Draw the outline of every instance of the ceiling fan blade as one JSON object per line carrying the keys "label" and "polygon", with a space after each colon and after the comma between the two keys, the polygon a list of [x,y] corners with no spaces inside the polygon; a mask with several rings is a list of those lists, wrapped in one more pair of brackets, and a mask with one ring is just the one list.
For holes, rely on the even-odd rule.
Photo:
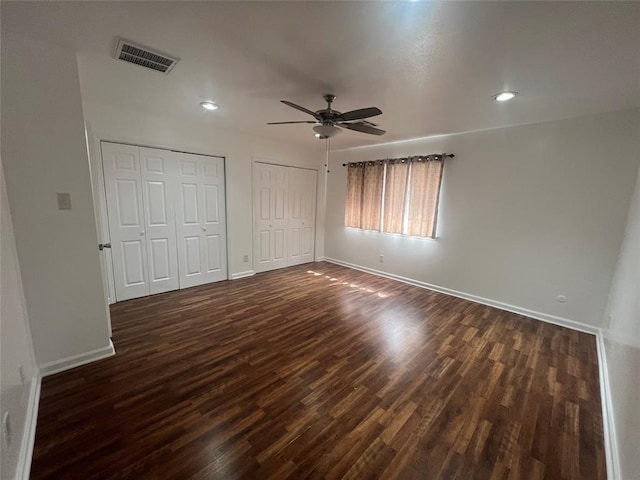
{"label": "ceiling fan blade", "polygon": [[319,115],[312,111],[303,107],[293,103],[285,100],[281,100],[282,103],[291,107],[298,110],[313,116],[313,117],[317,119],[321,119]]}
{"label": "ceiling fan blade", "polygon": [[340,114],[339,117],[342,121],[349,121],[362,119],[371,117],[379,115],[383,113],[379,108],[375,107],[370,107],[361,109],[354,110]]}
{"label": "ceiling fan blade", "polygon": [[386,133],[384,130],[378,129],[362,123],[340,123],[339,125],[350,130],[356,131],[369,134],[376,135],[380,136]]}
{"label": "ceiling fan blade", "polygon": [[309,124],[315,124],[319,122],[313,121],[286,121],[284,122],[268,122],[267,125],[289,124],[302,124],[300,123]]}

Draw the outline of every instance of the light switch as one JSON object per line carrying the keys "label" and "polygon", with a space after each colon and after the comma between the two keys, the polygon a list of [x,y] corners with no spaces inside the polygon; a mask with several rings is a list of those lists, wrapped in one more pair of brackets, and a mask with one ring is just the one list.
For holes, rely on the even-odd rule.
{"label": "light switch", "polygon": [[70,193],[57,193],[57,196],[58,210],[71,210],[71,204]]}

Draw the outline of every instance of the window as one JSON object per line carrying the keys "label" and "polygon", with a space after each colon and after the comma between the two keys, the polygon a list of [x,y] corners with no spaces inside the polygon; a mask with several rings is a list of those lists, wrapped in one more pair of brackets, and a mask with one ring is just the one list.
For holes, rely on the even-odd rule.
{"label": "window", "polygon": [[435,237],[439,196],[443,167],[444,155],[431,155],[397,159],[352,163],[348,164],[345,225],[349,227],[430,238]]}

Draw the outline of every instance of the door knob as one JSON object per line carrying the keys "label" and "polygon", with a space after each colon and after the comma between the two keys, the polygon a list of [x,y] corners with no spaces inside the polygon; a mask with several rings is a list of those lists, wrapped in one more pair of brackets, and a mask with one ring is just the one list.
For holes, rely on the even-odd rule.
{"label": "door knob", "polygon": [[145,235],[145,232],[144,231],[140,231],[140,235],[143,236]]}
{"label": "door knob", "polygon": [[206,232],[207,231],[206,227],[202,227],[202,231]]}

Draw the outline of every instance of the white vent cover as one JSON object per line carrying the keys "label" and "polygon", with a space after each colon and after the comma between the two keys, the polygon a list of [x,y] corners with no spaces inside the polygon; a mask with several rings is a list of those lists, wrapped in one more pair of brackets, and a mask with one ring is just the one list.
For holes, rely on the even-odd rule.
{"label": "white vent cover", "polygon": [[168,74],[179,60],[179,58],[172,58],[164,54],[123,39],[118,39],[118,42],[115,54],[115,58],[156,71]]}

